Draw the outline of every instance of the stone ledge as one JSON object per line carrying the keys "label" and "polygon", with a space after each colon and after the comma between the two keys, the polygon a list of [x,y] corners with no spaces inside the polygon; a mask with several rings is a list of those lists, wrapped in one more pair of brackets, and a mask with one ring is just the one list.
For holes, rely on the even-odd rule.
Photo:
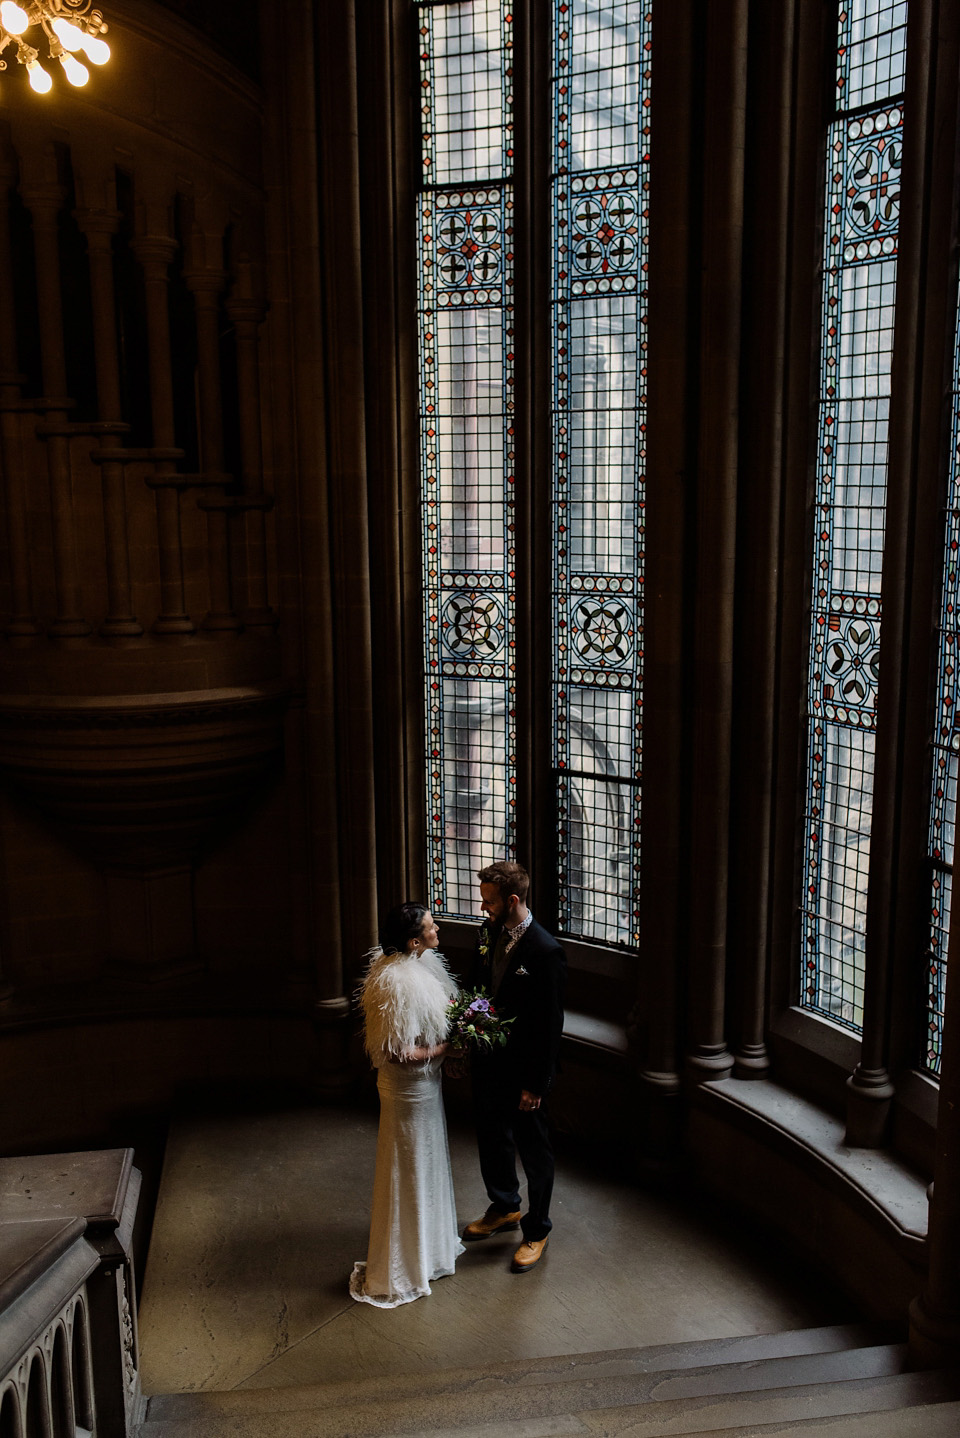
{"label": "stone ledge", "polygon": [[851,1148],[845,1144],[843,1122],[772,1082],[725,1079],[704,1084],[689,1094],[686,1135],[687,1161],[702,1190],[756,1222],[759,1249],[775,1248],[783,1237],[856,1301],[865,1317],[899,1319],[924,1285],[927,1264],[925,1181],[887,1152]]}
{"label": "stone ledge", "polygon": [[926,1183],[886,1151],[851,1148],[844,1143],[844,1123],[770,1081],[744,1081],[731,1078],[702,1084],[701,1092],[712,1094],[716,1099],[770,1129],[782,1141],[804,1150],[856,1191],[905,1241],[925,1244],[927,1225]]}
{"label": "stone ledge", "polygon": [[628,1049],[627,1034],[623,1025],[588,1014],[568,1009],[565,1014],[563,1037],[564,1041],[570,1041],[577,1046],[586,1045],[595,1050],[599,1050],[621,1057],[626,1056]]}

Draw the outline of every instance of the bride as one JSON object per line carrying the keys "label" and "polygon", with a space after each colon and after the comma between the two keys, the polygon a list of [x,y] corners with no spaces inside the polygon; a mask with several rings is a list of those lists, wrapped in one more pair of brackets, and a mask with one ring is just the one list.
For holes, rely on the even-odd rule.
{"label": "bride", "polygon": [[421,904],[405,903],[392,911],[383,927],[380,948],[374,949],[360,990],[366,1049],[378,1075],[380,1114],[372,1213],[367,1259],[354,1265],[349,1292],[354,1299],[388,1309],[429,1294],[431,1280],[454,1273],[456,1257],[464,1251],[458,1234],[441,1085],[441,1071],[448,1025],[447,1007],[458,988],[438,950],[438,929],[429,911]]}

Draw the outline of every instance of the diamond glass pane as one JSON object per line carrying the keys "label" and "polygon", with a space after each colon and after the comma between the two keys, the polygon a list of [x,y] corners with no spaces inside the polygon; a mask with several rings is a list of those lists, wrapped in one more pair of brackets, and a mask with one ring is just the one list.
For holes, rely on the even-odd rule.
{"label": "diamond glass pane", "polygon": [[802,923],[801,1005],[856,1031],[862,1026],[865,934],[873,785],[887,467],[887,444],[899,218],[902,105],[896,102],[904,83],[906,4],[858,0],[839,9],[837,63],[838,114],[827,133],[820,392],[809,655]]}
{"label": "diamond glass pane", "polygon": [[646,343],[651,15],[647,6],[624,0],[576,0],[554,6],[552,235],[553,621],[553,759],[557,787],[560,923],[565,932],[613,944],[637,944],[640,823],[643,541],[647,349]]}
{"label": "diamond glass pane", "polygon": [[960,393],[960,299],[958,295],[954,350],[950,459],[944,526],[944,542],[940,616],[938,633],[935,720],[932,750],[932,774],[928,850],[931,866],[931,891],[928,951],[926,957],[926,1037],[922,1062],[931,1074],[940,1074],[953,863],[954,859],[958,773],[960,769],[960,686],[957,671],[958,615],[960,611]]}
{"label": "diamond glass pane", "polygon": [[429,904],[439,914],[469,918],[475,912],[476,869],[494,859],[514,854],[515,662],[514,657],[512,193],[509,187],[512,41],[511,7],[499,0],[463,0],[459,3],[420,5],[423,183],[418,202],[418,272],[421,459],[426,666]]}

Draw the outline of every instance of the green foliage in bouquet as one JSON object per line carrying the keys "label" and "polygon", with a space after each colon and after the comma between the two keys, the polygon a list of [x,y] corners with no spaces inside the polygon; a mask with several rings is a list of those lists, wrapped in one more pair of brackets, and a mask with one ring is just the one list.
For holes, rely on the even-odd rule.
{"label": "green foliage in bouquet", "polygon": [[453,1053],[464,1053],[471,1049],[491,1049],[504,1046],[509,1036],[509,1025],[513,1023],[513,1019],[503,1019],[497,1013],[488,995],[482,989],[474,992],[462,991],[449,1003],[450,1024],[447,1040]]}

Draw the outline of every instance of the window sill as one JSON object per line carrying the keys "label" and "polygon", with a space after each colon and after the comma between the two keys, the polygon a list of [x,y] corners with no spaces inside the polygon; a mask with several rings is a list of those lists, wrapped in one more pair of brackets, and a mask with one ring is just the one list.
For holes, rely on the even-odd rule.
{"label": "window sill", "polygon": [[624,1058],[629,1050],[626,1031],[622,1024],[576,1011],[567,1010],[565,1015],[563,1039],[579,1047],[584,1046],[594,1050]]}
{"label": "window sill", "polygon": [[781,1013],[770,1027],[769,1046],[778,1081],[787,1089],[796,1092],[839,1117],[845,1113],[846,1099],[845,1083],[859,1062],[861,1043],[856,1034],[795,1005]]}
{"label": "window sill", "polygon": [[745,1081],[732,1078],[705,1083],[698,1092],[700,1102],[738,1128],[752,1132],[768,1148],[778,1150],[808,1168],[814,1164],[828,1187],[840,1193],[889,1231],[915,1262],[922,1261],[927,1231],[928,1206],[925,1181],[888,1151],[851,1148],[844,1143],[845,1129],[843,1122],[779,1085],[769,1081]]}

